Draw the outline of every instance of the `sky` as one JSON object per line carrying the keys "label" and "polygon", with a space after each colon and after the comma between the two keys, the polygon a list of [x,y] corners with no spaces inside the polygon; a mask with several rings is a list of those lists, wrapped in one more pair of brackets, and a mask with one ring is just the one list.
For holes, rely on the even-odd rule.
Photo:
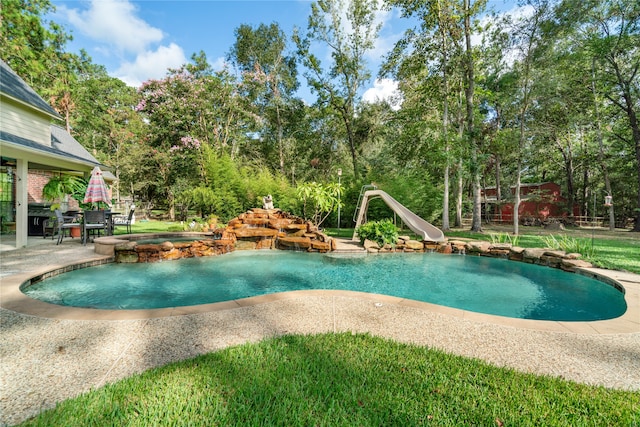
{"label": "sky", "polygon": [[[177,68],[188,62],[192,54],[204,51],[209,61],[215,70],[223,69],[226,56],[235,41],[234,30],[243,24],[254,26],[276,22],[289,37],[295,27],[306,30],[312,2],[308,0],[70,0],[52,0],[56,10],[50,19],[64,26],[74,39],[66,46],[72,53],[85,49],[96,64],[104,65],[111,76],[119,78],[130,86],[137,87],[146,80],[164,78],[168,68]],[[373,77],[362,93],[364,101],[373,101],[391,96],[396,88],[396,83],[389,79],[379,80],[375,78],[384,56],[412,23],[400,18],[398,11],[379,12],[376,19],[383,25],[374,49],[366,56]],[[499,11],[506,11],[516,7],[515,1],[503,0],[489,0],[490,6]],[[311,104],[315,98],[303,84],[298,95]],[[326,53],[318,52],[321,61]],[[295,47],[290,42],[290,50]]]}

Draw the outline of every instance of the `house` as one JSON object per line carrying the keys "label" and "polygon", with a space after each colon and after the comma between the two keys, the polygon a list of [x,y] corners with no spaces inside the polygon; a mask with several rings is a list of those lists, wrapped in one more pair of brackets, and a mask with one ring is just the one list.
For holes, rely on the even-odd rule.
{"label": "house", "polygon": [[98,162],[84,147],[62,128],[52,123],[62,120],[61,116],[15,73],[4,61],[0,60],[0,210],[3,221],[15,222],[17,249],[26,245],[29,232],[29,207],[42,202],[41,190],[43,185],[55,174],[66,173],[88,177],[94,166],[106,167]]}
{"label": "house", "polygon": [[[562,197],[560,185],[552,182],[530,183],[521,184],[520,190],[521,202],[518,211],[520,222],[527,224],[543,223],[551,218],[563,218],[569,216],[569,209],[566,198]],[[515,186],[511,186],[509,195],[502,195],[500,203],[497,199],[497,187],[487,187],[482,192],[482,200],[491,221],[508,223],[513,222],[513,218],[515,191]],[[579,206],[575,203],[571,210],[574,216],[580,216]]]}

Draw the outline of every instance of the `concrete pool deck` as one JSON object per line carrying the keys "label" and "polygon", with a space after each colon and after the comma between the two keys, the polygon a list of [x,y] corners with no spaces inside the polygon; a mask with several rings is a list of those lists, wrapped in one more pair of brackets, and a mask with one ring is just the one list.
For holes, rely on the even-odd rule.
{"label": "concrete pool deck", "polygon": [[594,322],[556,322],[513,319],[470,312],[388,296],[342,291],[298,291],[199,306],[152,310],[112,311],[60,307],[26,298],[19,290],[19,285],[37,275],[72,263],[109,261],[109,257],[95,255],[92,243],[84,246],[73,240],[65,240],[60,246],[45,244],[0,253],[0,425],[15,424],[66,399],[151,368],[234,345],[280,335],[351,331],[365,332],[399,341],[437,348],[452,353],[484,360],[494,365],[509,367],[522,371],[555,376],[582,383],[629,390],[640,390],[640,275],[606,270],[588,269],[614,279],[624,287],[628,311],[617,319]]}

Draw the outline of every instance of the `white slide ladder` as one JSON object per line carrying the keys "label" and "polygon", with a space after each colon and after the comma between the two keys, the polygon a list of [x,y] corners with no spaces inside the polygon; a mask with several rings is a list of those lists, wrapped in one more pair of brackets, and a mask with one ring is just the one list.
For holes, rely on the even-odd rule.
{"label": "white slide ladder", "polygon": [[361,208],[363,200],[364,195],[367,190],[375,190],[378,188],[373,184],[369,184],[371,185],[363,185],[360,192],[356,208],[353,215],[352,222],[356,222],[358,218],[359,212]]}

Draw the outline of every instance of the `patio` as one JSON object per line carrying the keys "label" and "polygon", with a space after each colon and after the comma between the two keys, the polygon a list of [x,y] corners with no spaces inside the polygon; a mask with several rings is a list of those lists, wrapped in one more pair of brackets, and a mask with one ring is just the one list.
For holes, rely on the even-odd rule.
{"label": "patio", "polygon": [[[129,317],[125,311],[115,320],[101,320],[100,313],[95,311],[92,317],[75,319],[28,315],[0,308],[1,354],[0,395],[0,425],[15,424],[65,399],[151,368],[245,342],[255,342],[271,336],[339,331],[369,332],[374,335],[442,349],[448,352],[485,360],[497,366],[506,366],[522,371],[561,377],[569,380],[615,388],[640,390],[640,319],[624,333],[584,333],[567,330],[562,332],[546,330],[544,321],[538,329],[516,327],[517,321],[504,318],[498,323],[490,316],[466,312],[454,315],[443,308],[394,299],[385,296],[328,291],[290,293],[229,302],[213,310],[209,307],[177,308],[164,317]],[[97,258],[92,244],[83,247],[79,240],[65,239],[62,245],[40,237],[32,240],[27,248],[1,252],[2,293],[10,283],[69,261],[77,262]],[[622,284],[629,290],[640,291],[640,276],[626,275]]]}

